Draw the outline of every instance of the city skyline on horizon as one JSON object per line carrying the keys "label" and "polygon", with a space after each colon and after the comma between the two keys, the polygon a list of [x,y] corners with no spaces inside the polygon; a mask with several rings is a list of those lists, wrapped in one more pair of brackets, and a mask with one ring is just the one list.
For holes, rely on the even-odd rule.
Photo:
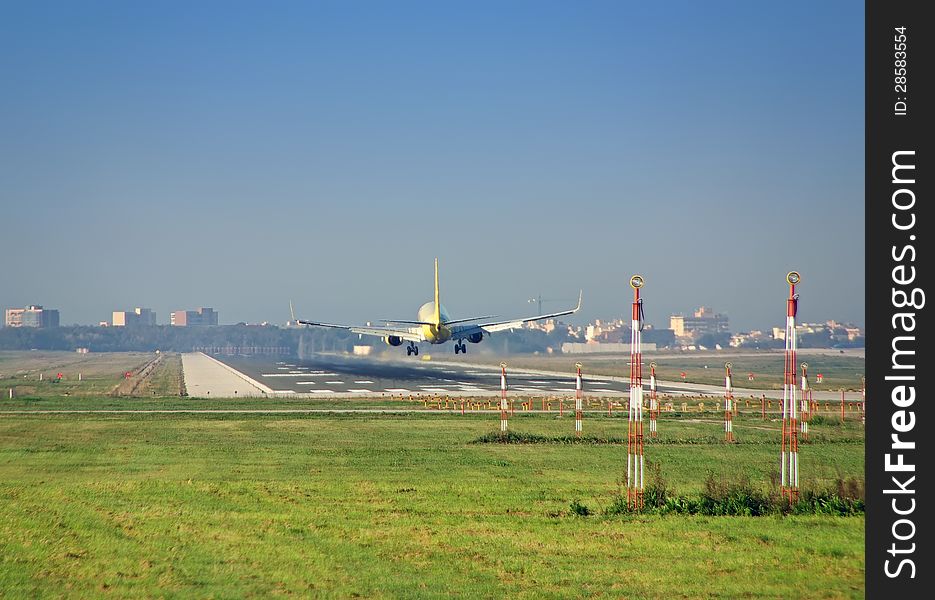
{"label": "city skyline on horizon", "polygon": [[[95,322],[78,322],[64,321],[61,326],[94,326],[106,324],[113,327],[112,320],[113,316],[120,313],[132,314],[134,310],[152,311],[156,326],[171,325],[172,314],[180,312],[193,312],[205,309],[213,311],[218,316],[224,311],[212,306],[203,306],[177,309],[165,311],[165,319],[159,319],[160,312],[145,305],[111,310],[106,318],[99,319]],[[579,328],[606,323],[629,323],[630,316],[622,312],[615,316],[589,316],[569,315],[549,320]],[[285,320],[263,319],[256,321],[237,320],[233,321],[219,320],[218,325],[271,325],[280,327],[289,325],[291,320],[288,316]],[[712,309],[712,307],[701,305],[689,310],[672,313],[662,322],[655,322],[647,320],[646,324],[655,329],[671,329],[669,320],[673,317],[690,315],[701,309]],[[863,323],[832,318],[825,319],[800,320],[800,324],[819,324],[836,323],[840,325],[851,325],[863,328]],[[729,327],[732,334],[754,331],[768,331],[772,328],[781,326],[783,319],[777,319],[776,323],[743,328]],[[61,308],[39,304],[32,304],[19,307],[5,306],[0,307],[2,310],[34,307],[61,312]],[[718,314],[729,319],[730,315],[726,311],[713,310]],[[532,323],[529,328],[537,328],[536,324]],[[534,316],[533,312],[527,316]],[[5,326],[4,322],[0,326]]]}

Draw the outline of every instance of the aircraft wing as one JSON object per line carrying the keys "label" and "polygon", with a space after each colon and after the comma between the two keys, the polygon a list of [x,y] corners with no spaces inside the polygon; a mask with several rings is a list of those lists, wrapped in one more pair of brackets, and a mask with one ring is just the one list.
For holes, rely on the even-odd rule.
{"label": "aircraft wing", "polygon": [[304,320],[297,320],[298,323],[311,326],[340,329],[350,331],[357,334],[381,337],[391,336],[395,336],[407,341],[421,342],[425,340],[420,330],[416,329],[368,326],[354,326],[316,322]]}
{"label": "aircraft wing", "polygon": [[466,336],[476,332],[492,333],[521,327],[525,323],[567,315],[576,313],[581,307],[583,292],[579,292],[579,298],[577,306],[572,309],[546,314],[535,316],[495,322],[459,326],[451,328],[453,337],[458,336]]}

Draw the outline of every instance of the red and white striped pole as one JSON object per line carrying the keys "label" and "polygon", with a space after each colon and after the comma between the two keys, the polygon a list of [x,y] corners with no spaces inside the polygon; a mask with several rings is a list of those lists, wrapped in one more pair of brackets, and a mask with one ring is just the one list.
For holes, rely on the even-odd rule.
{"label": "red and white striped pole", "polygon": [[809,384],[807,372],[808,364],[803,362],[801,365],[802,373],[801,387],[802,393],[801,408],[800,432],[803,436],[803,439],[807,440],[809,432],[809,423],[811,412],[811,390]]}
{"label": "red and white striped pole", "polygon": [[575,433],[576,437],[582,436],[583,406],[582,395],[583,385],[581,369],[581,363],[576,363],[576,386],[575,409]]}
{"label": "red and white striped pole", "polygon": [[501,363],[501,385],[500,414],[500,429],[502,438],[506,436],[508,429],[508,422],[509,408],[506,394],[507,390],[506,363]]}
{"label": "red and white striped pole", "polygon": [[642,301],[640,297],[640,289],[645,281],[639,274],[631,277],[630,284],[634,291],[634,299],[632,305],[630,377],[628,426],[628,475],[627,479],[628,507],[637,510],[642,509],[644,501],[643,494],[644,486],[643,419],[642,408],[643,400],[641,351]]}
{"label": "red and white striped pole", "polygon": [[787,312],[785,334],[785,356],[783,398],[782,409],[783,413],[781,455],[781,492],[791,502],[797,501],[799,493],[798,445],[798,429],[797,425],[798,407],[796,400],[797,390],[796,380],[797,376],[796,354],[797,344],[795,323],[798,297],[794,289],[801,279],[799,273],[792,271],[786,277],[789,287],[789,296],[787,300]]}
{"label": "red and white striped pole", "polygon": [[730,362],[725,362],[725,390],[724,421],[725,441],[730,443],[734,441],[733,431],[732,427],[733,413],[732,375],[731,368],[732,366]]}
{"label": "red and white striped pole", "polygon": [[655,372],[656,363],[651,361],[650,366],[651,370],[650,379],[650,434],[651,438],[657,438],[657,419],[659,411],[659,406],[658,402]]}

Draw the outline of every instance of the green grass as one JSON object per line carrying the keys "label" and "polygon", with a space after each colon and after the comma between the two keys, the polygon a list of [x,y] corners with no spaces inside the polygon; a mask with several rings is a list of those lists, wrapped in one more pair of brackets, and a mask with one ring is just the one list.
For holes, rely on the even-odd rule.
{"label": "green grass", "polygon": [[[15,397],[67,398],[71,397],[88,398],[110,393],[122,381],[125,371],[133,372],[153,358],[155,354],[134,352],[116,353],[96,353],[80,354],[73,352],[33,351],[25,352],[21,351],[11,352],[0,352],[0,390],[3,398],[8,398],[8,389],[13,388]],[[56,381],[57,373],[62,373],[64,379]]]}
{"label": "green grass", "polygon": [[[321,416],[163,415],[74,416],[1,414],[0,419],[0,596],[218,597],[313,595],[336,597],[539,597],[716,598],[861,597],[863,592],[863,517],[718,517],[639,515],[602,516],[621,488],[626,448],[615,444],[486,444],[474,442],[497,427],[496,415]],[[646,458],[659,464],[671,488],[682,494],[700,490],[707,472],[741,472],[764,484],[778,460],[778,424],[743,415],[734,422],[739,444],[723,445],[719,420],[695,416],[660,420],[661,441],[647,444]],[[863,473],[862,427],[856,422],[813,427],[813,441],[801,449],[803,476],[808,485]],[[516,413],[510,429],[548,437],[568,436],[573,419]],[[593,417],[584,421],[587,435],[610,438],[626,436],[626,419]],[[575,499],[595,514],[580,517],[569,508]]]}
{"label": "green grass", "polygon": [[[784,356],[781,351],[769,352],[744,351],[736,355],[729,350],[722,353],[708,352],[688,353],[676,355],[665,352],[644,354],[644,377],[648,377],[648,364],[653,361],[657,363],[657,375],[662,380],[724,386],[724,363],[730,361],[734,375],[733,386],[757,389],[782,389],[784,373]],[[858,390],[865,367],[865,358],[846,354],[837,354],[830,351],[825,354],[802,354],[798,363],[807,362],[813,389],[836,391],[842,388],[851,391]],[[601,355],[564,355],[542,356],[517,355],[505,358],[509,367],[560,371],[574,374],[576,361],[584,364],[584,373],[624,377],[629,375],[629,357]],[[459,361],[494,365],[499,363],[502,358],[481,354],[458,357]],[[817,384],[816,377],[819,372],[823,374],[823,383]],[[754,381],[748,381],[748,375],[754,373]],[[684,381],[680,375],[683,371],[686,375]]]}

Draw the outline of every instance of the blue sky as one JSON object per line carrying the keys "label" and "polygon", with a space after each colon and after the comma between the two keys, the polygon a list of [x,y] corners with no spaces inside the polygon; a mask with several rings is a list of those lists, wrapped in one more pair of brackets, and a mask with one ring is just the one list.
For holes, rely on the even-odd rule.
{"label": "blue sky", "polygon": [[170,309],[214,306],[223,322],[286,320],[290,297],[306,317],[337,321],[407,318],[431,295],[432,257],[440,256],[444,302],[452,314],[524,315],[531,296],[569,299],[586,290],[581,320],[626,314],[631,273],[644,274],[647,320],[663,326],[669,314],[705,304],[730,315],[734,330],[782,323],[787,270],[802,271],[800,319],[863,321],[863,83],[863,5],[850,2],[715,3],[509,2],[80,2],[0,3],[0,250],[4,259],[0,307],[37,302],[62,309],[62,323],[97,323],[113,310],[141,305],[156,309],[163,324]]}

